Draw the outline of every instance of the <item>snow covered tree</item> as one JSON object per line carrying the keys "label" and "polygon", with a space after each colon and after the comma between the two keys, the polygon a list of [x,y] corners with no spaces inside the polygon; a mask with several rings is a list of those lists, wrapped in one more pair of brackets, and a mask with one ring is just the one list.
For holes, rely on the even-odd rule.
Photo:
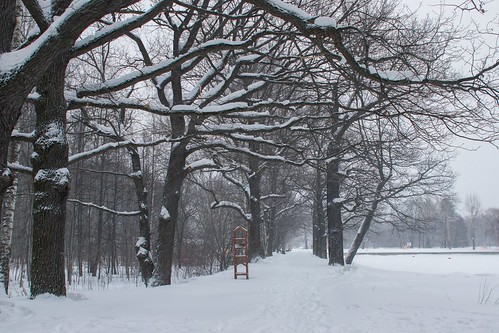
{"label": "snow covered tree", "polygon": [[[337,6],[327,6],[325,10],[320,10],[321,6],[314,6],[312,2],[292,4],[270,0],[268,1],[248,1],[257,7],[293,25],[299,35],[303,36],[316,46],[319,52],[339,74],[342,79],[357,84],[356,88],[364,91],[363,100],[367,103],[377,99],[377,110],[384,110],[383,116],[408,118],[411,123],[410,115],[426,115],[432,119],[437,119],[453,133],[457,132],[461,135],[489,140],[494,134],[495,121],[489,122],[489,112],[494,107],[491,103],[497,94],[497,88],[494,84],[494,70],[499,64],[495,56],[483,58],[481,63],[473,59],[474,55],[470,55],[472,65],[467,73],[457,74],[449,67],[454,58],[455,41],[467,38],[457,30],[449,26],[443,17],[435,21],[417,19],[415,14],[399,11],[396,2],[383,0],[375,2],[357,1],[352,3],[338,2]],[[328,203],[332,220],[338,220],[335,205]],[[330,183],[331,193],[335,192],[337,181],[332,177]],[[336,168],[331,163],[330,175],[338,174],[331,171]],[[407,103],[410,99],[421,101],[421,103]],[[442,109],[442,104],[449,105],[448,109]],[[338,249],[338,263],[342,260]],[[434,128],[438,126],[434,122],[429,126]],[[479,132],[476,123],[481,123]],[[463,104],[454,102],[467,101]],[[384,108],[391,104],[389,110]],[[335,232],[341,229],[334,227]],[[428,43],[429,39],[436,43]],[[333,146],[331,151],[338,148]]]}
{"label": "snow covered tree", "polygon": [[353,208],[351,217],[355,219],[360,216],[360,222],[357,233],[347,254],[346,262],[350,264],[372,223],[395,223],[403,217],[404,213],[399,211],[397,203],[404,199],[418,197],[430,193],[435,196],[447,193],[451,187],[453,178],[447,167],[448,156],[436,154],[418,138],[418,133],[409,128],[402,132],[400,126],[392,127],[382,118],[378,118],[377,124],[370,126],[364,122],[361,130],[362,138],[359,147],[363,147],[358,155],[361,162],[358,166],[354,161],[351,165],[351,173],[347,168],[348,180],[353,181],[346,186],[355,188],[357,207]]}
{"label": "snow covered tree", "polygon": [[[23,45],[18,49],[12,50],[11,45],[16,19],[15,0],[10,0],[1,2],[0,20],[3,24],[0,28],[0,96],[0,165],[2,169],[0,177],[0,198],[2,198],[6,189],[13,182],[12,174],[7,165],[8,150],[11,135],[27,96],[36,85],[41,77],[50,66],[60,59],[61,55],[68,51],[83,31],[96,21],[105,15],[138,2],[137,0],[123,1],[119,2],[99,0],[85,1],[77,1],[69,6],[60,19],[55,22],[51,21],[53,16],[45,17],[38,1],[25,1],[27,7],[40,28],[40,33],[33,38],[28,44]],[[65,1],[59,1],[54,6],[58,8],[69,5]]]}
{"label": "snow covered tree", "polygon": [[[64,94],[65,70],[70,59],[90,49],[113,39],[153,18],[167,2],[160,2],[154,7],[157,11],[151,11],[145,14],[139,14],[133,19],[115,25],[101,33],[90,34],[81,44],[74,43],[87,28],[107,14],[114,12],[138,2],[132,1],[113,2],[109,1],[56,1],[45,13],[38,1],[24,1],[25,5],[39,29],[39,33],[20,49],[12,51],[4,46],[0,55],[1,70],[0,81],[2,116],[0,155],[3,170],[0,188],[1,196],[12,180],[6,161],[6,154],[13,128],[20,114],[20,110],[27,96],[36,85],[38,94],[32,96],[37,110],[37,127],[35,139],[33,161],[33,174],[36,188],[34,216],[32,275],[32,297],[45,292],[61,295],[65,295],[64,276],[64,235],[65,205],[69,190],[69,182],[67,146],[65,134],[67,104]],[[13,34],[9,27],[0,32],[2,40],[10,40]],[[8,22],[16,17],[9,11],[2,11],[2,22]],[[54,21],[55,16],[61,17]]]}

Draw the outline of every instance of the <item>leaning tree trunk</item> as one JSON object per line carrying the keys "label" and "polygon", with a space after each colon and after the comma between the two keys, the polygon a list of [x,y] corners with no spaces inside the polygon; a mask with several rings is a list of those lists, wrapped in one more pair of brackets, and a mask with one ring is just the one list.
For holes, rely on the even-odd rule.
{"label": "leaning tree trunk", "polygon": [[31,297],[35,297],[40,294],[49,293],[59,296],[66,294],[64,267],[64,243],[66,212],[66,204],[70,188],[70,177],[68,169],[68,146],[66,138],[66,102],[64,98],[64,83],[67,61],[62,56],[47,71],[40,80],[37,90],[40,95],[39,100],[35,103],[36,121],[34,151],[32,158],[34,185],[33,218],[33,242],[31,272]]}
{"label": "leaning tree trunk", "polygon": [[352,263],[355,256],[363,241],[365,236],[369,229],[373,220],[377,209],[382,197],[381,192],[385,186],[388,180],[382,173],[383,170],[381,166],[379,169],[382,179],[378,184],[375,191],[375,196],[370,208],[365,217],[351,245],[346,257],[346,263],[350,265]]}
{"label": "leaning tree trunk", "polygon": [[[338,158],[334,158],[326,164],[327,202],[328,239],[329,257],[329,265],[344,265],[343,246],[343,227],[341,213],[340,187],[339,162]],[[329,156],[338,156],[331,142],[328,150]]]}
{"label": "leaning tree trunk", "polygon": [[378,200],[372,203],[371,207],[368,212],[361,224],[356,235],[353,240],[349,250],[348,251],[346,256],[345,261],[348,265],[352,264],[354,258],[363,241],[365,236],[369,229],[378,205]]}

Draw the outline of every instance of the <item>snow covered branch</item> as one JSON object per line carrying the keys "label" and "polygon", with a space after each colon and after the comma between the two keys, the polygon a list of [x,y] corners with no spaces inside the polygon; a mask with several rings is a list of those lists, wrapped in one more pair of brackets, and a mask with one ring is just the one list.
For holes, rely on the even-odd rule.
{"label": "snow covered branch", "polygon": [[222,201],[218,202],[214,202],[210,205],[212,209],[223,208],[228,208],[234,210],[239,213],[239,215],[243,217],[247,222],[251,222],[252,219],[251,214],[245,212],[241,206],[236,203],[227,201]]}
{"label": "snow covered branch", "polygon": [[33,132],[27,133],[23,133],[16,130],[14,130],[11,135],[11,139],[15,141],[18,141],[31,143],[33,142],[35,137],[35,133]]}
{"label": "snow covered branch", "polygon": [[94,208],[110,213],[121,216],[135,216],[140,215],[140,211],[129,211],[131,212],[123,211],[118,211],[108,208],[104,206],[100,206],[93,203],[85,202],[75,199],[68,199],[68,202],[72,202],[81,205]]}
{"label": "snow covered branch", "polygon": [[114,23],[104,27],[92,35],[86,37],[76,42],[70,51],[74,57],[82,55],[90,50],[109,42],[114,39],[121,36],[130,31],[143,25],[147,22],[153,19],[158,15],[169,5],[174,2],[171,0],[163,0],[158,2],[146,12],[136,17]]}
{"label": "snow covered branch", "polygon": [[131,73],[122,77],[112,79],[100,84],[91,85],[78,91],[78,97],[86,97],[94,95],[98,95],[120,90],[124,88],[129,87],[139,82],[144,81],[168,72],[197,57],[203,56],[211,52],[238,49],[243,49],[249,47],[257,37],[242,41],[233,41],[220,39],[206,42],[193,49],[189,52],[182,55],[174,59],[169,59],[152,66],[146,66],[140,70]]}

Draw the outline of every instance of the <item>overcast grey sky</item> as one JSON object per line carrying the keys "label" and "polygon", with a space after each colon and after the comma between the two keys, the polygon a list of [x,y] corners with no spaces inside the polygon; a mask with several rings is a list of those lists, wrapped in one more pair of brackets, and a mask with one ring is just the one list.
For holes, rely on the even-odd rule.
{"label": "overcast grey sky", "polygon": [[[475,193],[479,198],[482,204],[482,208],[486,209],[494,207],[499,208],[499,150],[490,145],[482,144],[478,150],[474,151],[468,151],[460,150],[457,157],[452,164],[453,168],[458,175],[456,183],[455,189],[461,200],[461,206],[463,206],[466,194]],[[471,146],[478,146],[475,142]]]}

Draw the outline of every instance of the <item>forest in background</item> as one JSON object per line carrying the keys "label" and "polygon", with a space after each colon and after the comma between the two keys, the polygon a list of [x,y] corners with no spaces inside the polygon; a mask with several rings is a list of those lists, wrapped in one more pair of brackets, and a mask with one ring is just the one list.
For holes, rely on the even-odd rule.
{"label": "forest in background", "polygon": [[263,257],[288,248],[300,238],[313,248],[314,254],[338,265],[350,264],[361,246],[474,247],[499,245],[499,209],[481,211],[478,197],[471,195],[466,200],[467,217],[458,215],[452,185],[455,177],[449,167],[455,148],[451,145],[453,136],[488,142],[497,140],[497,46],[488,41],[494,30],[475,30],[456,24],[456,16],[468,10],[486,10],[470,0],[435,17],[420,17],[395,0],[281,1],[113,1],[93,0],[64,1],[6,0],[0,6],[0,138],[2,217],[0,280],[8,291],[8,282],[29,285],[32,298],[45,292],[65,296],[66,284],[78,283],[88,275],[108,280],[115,274],[156,286],[170,284],[172,279],[224,270],[231,264],[231,231],[240,224],[248,228],[251,258]]}

